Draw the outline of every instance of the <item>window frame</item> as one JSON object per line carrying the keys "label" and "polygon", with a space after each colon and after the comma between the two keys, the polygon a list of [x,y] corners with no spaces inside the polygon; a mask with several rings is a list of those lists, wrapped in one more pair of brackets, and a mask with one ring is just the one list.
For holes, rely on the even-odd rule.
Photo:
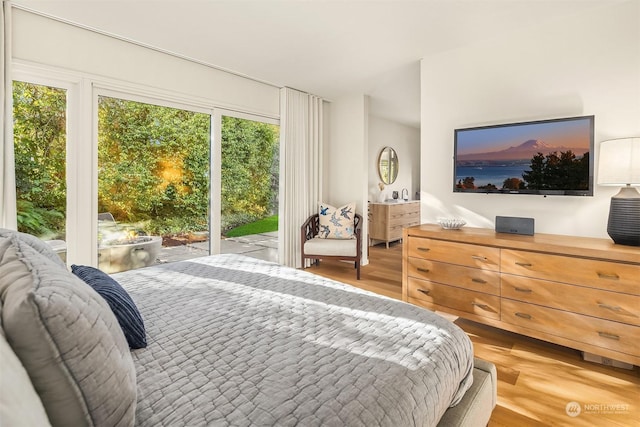
{"label": "window frame", "polygon": [[[210,236],[219,236],[221,216],[220,207],[221,121],[223,115],[280,125],[279,117],[263,115],[217,106],[215,100],[197,98],[139,84],[125,82],[80,72],[74,72],[22,61],[13,60],[12,79],[30,83],[46,85],[67,90],[67,160],[66,164],[67,182],[67,217],[66,224],[67,246],[67,262],[94,266],[98,265],[98,208],[97,204],[98,190],[98,96],[106,96],[208,114],[211,118],[210,134]],[[220,238],[210,238],[210,254],[220,254]]]}

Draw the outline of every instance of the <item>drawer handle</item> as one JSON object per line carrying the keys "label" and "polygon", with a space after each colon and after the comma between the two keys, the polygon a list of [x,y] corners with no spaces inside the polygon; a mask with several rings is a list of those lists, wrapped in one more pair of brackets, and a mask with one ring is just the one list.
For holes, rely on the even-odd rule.
{"label": "drawer handle", "polygon": [[514,287],[515,291],[525,293],[531,293],[532,291],[531,289],[516,287]]}
{"label": "drawer handle", "polygon": [[423,268],[419,267],[418,266],[417,271],[425,273],[428,273],[430,270],[426,268]]}
{"label": "drawer handle", "polygon": [[486,311],[489,311],[489,306],[485,304],[478,303],[472,302],[471,304]]}
{"label": "drawer handle", "polygon": [[426,295],[428,295],[430,292],[430,290],[421,289],[417,289],[417,291]]}
{"label": "drawer handle", "polygon": [[620,340],[620,336],[618,335],[605,332],[601,331],[598,331],[598,335],[604,338],[606,338],[614,340]]}
{"label": "drawer handle", "polygon": [[519,262],[515,262],[516,265],[523,267],[532,267],[532,264],[531,263]]}
{"label": "drawer handle", "polygon": [[420,247],[417,248],[418,251],[422,251],[426,252],[430,251],[430,248]]}
{"label": "drawer handle", "polygon": [[483,284],[488,283],[485,280],[477,278],[472,278],[471,281],[476,283]]}
{"label": "drawer handle", "polygon": [[616,274],[610,274],[598,272],[598,274],[597,272],[599,278],[611,280],[618,280],[620,277]]}
{"label": "drawer handle", "polygon": [[473,259],[485,262],[487,262],[487,258],[482,256],[471,256],[472,258]]}
{"label": "drawer handle", "polygon": [[618,312],[619,311],[622,309],[620,306],[614,306],[602,303],[598,303],[598,305],[600,308],[607,309],[609,310]]}
{"label": "drawer handle", "polygon": [[532,316],[526,313],[517,312],[516,311],[515,316],[525,319],[529,319],[528,320],[532,319]]}

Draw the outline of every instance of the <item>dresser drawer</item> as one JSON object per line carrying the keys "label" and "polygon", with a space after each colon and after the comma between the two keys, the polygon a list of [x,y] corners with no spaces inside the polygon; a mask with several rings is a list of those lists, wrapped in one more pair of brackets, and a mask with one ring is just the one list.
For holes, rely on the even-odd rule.
{"label": "dresser drawer", "polygon": [[388,234],[387,237],[388,240],[392,240],[401,239],[403,236],[403,225],[397,225],[393,226],[390,226],[387,231]]}
{"label": "dresser drawer", "polygon": [[416,215],[403,214],[403,215],[392,216],[389,220],[389,226],[393,227],[394,226],[408,227],[413,225],[417,225],[419,221],[418,216]]}
{"label": "dresser drawer", "polygon": [[501,272],[506,273],[573,284],[636,295],[640,295],[640,265],[626,264],[565,256],[545,254],[532,252],[503,249],[501,257]]}
{"label": "dresser drawer", "polygon": [[420,202],[412,202],[410,203],[400,203],[396,205],[390,205],[390,213],[392,217],[396,215],[418,215],[419,217],[420,211]]}
{"label": "dresser drawer", "polygon": [[417,279],[409,277],[408,282],[408,297],[429,303],[453,309],[484,317],[500,320],[500,298],[497,296],[436,283],[424,280]]}
{"label": "dresser drawer", "polygon": [[540,305],[575,312],[604,319],[616,321],[640,326],[640,296],[631,295],[591,288],[535,279],[512,275],[502,274],[501,293],[502,297]]}
{"label": "dresser drawer", "polygon": [[494,295],[500,295],[500,276],[499,272],[450,264],[418,258],[408,258],[408,275],[417,278],[445,284],[480,292],[488,293]]}
{"label": "dresser drawer", "polygon": [[[422,258],[454,264],[490,270],[499,271],[500,263],[500,249],[491,247],[430,239],[426,238],[412,237],[408,243],[408,257]],[[452,229],[451,232],[457,232]]]}
{"label": "dresser drawer", "polygon": [[640,355],[640,327],[619,323],[555,309],[506,299],[502,299],[502,321],[511,324],[568,339],[636,356]]}

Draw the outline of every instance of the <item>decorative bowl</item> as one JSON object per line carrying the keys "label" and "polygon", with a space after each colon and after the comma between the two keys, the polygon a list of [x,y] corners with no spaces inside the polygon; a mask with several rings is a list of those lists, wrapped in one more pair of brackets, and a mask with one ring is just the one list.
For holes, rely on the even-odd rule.
{"label": "decorative bowl", "polygon": [[466,223],[467,222],[462,219],[456,218],[438,218],[438,223],[442,228],[447,229],[459,229],[463,227]]}

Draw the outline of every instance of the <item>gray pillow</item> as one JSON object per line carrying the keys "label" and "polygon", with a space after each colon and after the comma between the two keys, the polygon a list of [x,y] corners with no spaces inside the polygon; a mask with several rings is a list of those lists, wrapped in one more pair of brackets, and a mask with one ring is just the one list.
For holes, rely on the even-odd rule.
{"label": "gray pillow", "polygon": [[62,260],[59,255],[55,253],[51,247],[47,243],[40,239],[32,235],[25,233],[18,232],[6,229],[0,229],[0,237],[5,237],[9,236],[16,235],[24,242],[30,246],[35,250],[50,259],[55,263],[63,267],[66,267],[66,264]]}
{"label": "gray pillow", "polygon": [[136,398],[135,370],[127,342],[114,315],[105,301],[95,291],[53,260],[39,252],[23,241],[17,233],[0,235],[0,298],[2,302],[2,325],[8,341],[28,373],[53,426],[130,426],[134,424]]}

